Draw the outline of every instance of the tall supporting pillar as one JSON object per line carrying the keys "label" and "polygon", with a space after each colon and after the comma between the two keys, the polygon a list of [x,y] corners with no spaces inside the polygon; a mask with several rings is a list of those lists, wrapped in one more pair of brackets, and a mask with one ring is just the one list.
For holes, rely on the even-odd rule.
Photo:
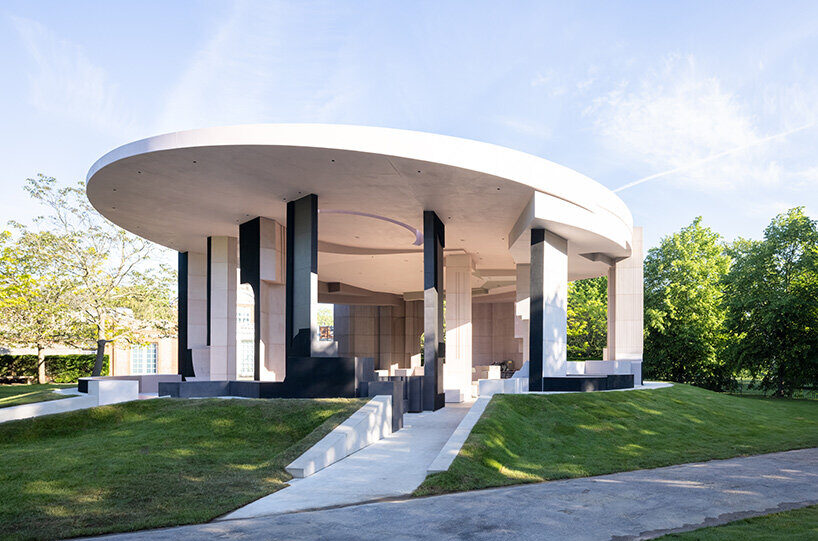
{"label": "tall supporting pillar", "polygon": [[531,229],[530,308],[529,391],[541,391],[543,386],[542,377],[557,377],[566,375],[567,345],[567,240],[545,229]]}
{"label": "tall supporting pillar", "polygon": [[642,229],[636,226],[633,231],[632,255],[610,267],[608,275],[608,339],[607,360],[626,360],[637,361],[642,359],[643,353],[643,264]]}
{"label": "tall supporting pillar", "polygon": [[286,323],[287,357],[309,357],[319,350],[318,341],[317,309],[318,299],[318,229],[317,195],[311,194],[287,203],[286,253]]}
{"label": "tall supporting pillar", "polygon": [[529,358],[530,306],[530,264],[518,264],[516,267],[516,286],[515,309],[515,337],[521,341],[522,364],[528,362]]}
{"label": "tall supporting pillar", "polygon": [[424,211],[424,372],[423,395],[423,410],[434,411],[442,408],[445,404],[442,373],[445,351],[443,332],[443,299],[442,295],[443,277],[443,249],[445,245],[444,226],[434,211]]}
{"label": "tall supporting pillar", "polygon": [[284,283],[285,267],[284,258],[285,235],[283,226],[273,220],[261,216],[240,225],[239,231],[241,282],[249,284],[253,288],[255,300],[254,307],[254,381],[283,381],[286,374],[285,333],[285,287]]}
{"label": "tall supporting pillar", "polygon": [[177,363],[178,373],[183,379],[195,376],[192,361],[192,356],[188,344],[188,287],[189,282],[188,269],[188,252],[178,252],[177,280],[178,284],[177,290],[178,292],[177,313],[178,330],[177,347]]}
{"label": "tall supporting pillar", "polygon": [[208,302],[209,340],[209,376],[209,380],[224,380],[235,379],[237,375],[236,356],[236,319],[238,250],[236,237],[217,236],[208,238],[208,285],[209,289]]}
{"label": "tall supporting pillar", "polygon": [[470,255],[466,254],[446,256],[445,263],[446,308],[445,312],[446,330],[445,336],[446,352],[446,362],[444,366],[444,388],[447,402],[461,402],[471,395],[472,347],[472,299],[471,278],[473,263]]}

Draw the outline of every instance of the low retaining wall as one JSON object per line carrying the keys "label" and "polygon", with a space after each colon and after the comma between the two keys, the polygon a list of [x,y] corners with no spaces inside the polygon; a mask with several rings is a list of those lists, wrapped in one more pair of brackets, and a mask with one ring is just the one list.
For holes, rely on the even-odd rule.
{"label": "low retaining wall", "polygon": [[371,400],[284,469],[294,477],[299,478],[307,477],[392,433],[392,396],[384,395],[378,395]]}
{"label": "low retaining wall", "polygon": [[172,382],[182,382],[181,375],[177,374],[147,374],[143,375],[104,376],[81,378],[78,381],[78,388],[79,392],[84,393],[88,392],[88,385],[90,381],[101,380],[116,380],[137,381],[139,384],[139,393],[148,393],[153,394],[158,393],[158,389],[159,383]]}
{"label": "low retaining wall", "polygon": [[61,413],[110,404],[129,401],[138,399],[138,381],[95,380],[88,383],[88,393],[79,396],[50,401],[27,404],[5,408],[0,408],[0,423],[10,421]]}
{"label": "low retaining wall", "polygon": [[[457,427],[436,457],[427,469],[428,474],[443,472],[448,470],[454,460],[490,401],[491,396],[481,396],[474,403],[467,414],[461,421]],[[499,381],[497,380],[481,380],[484,381]],[[506,379],[501,381],[511,381],[510,379]]]}

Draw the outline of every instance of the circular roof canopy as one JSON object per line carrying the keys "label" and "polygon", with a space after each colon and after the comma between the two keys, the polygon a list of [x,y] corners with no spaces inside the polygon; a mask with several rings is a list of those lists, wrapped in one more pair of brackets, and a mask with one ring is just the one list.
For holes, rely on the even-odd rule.
{"label": "circular roof canopy", "polygon": [[140,236],[179,251],[201,251],[207,236],[238,236],[238,224],[261,215],[285,223],[286,202],[314,192],[319,198],[319,274],[323,281],[339,281],[370,289],[397,293],[422,290],[422,211],[434,210],[446,226],[446,253],[470,253],[478,270],[475,284],[488,280],[514,269],[515,260],[510,249],[517,240],[535,193],[548,204],[533,210],[531,226],[546,227],[569,240],[569,279],[601,275],[608,267],[581,254],[601,253],[613,258],[629,255],[633,219],[624,203],[607,188],[573,170],[534,156],[494,145],[446,136],[392,129],[337,125],[298,124],[233,126],[185,131],[143,139],[118,148],[101,157],[91,168],[87,177],[87,195],[94,207],[112,222]]}

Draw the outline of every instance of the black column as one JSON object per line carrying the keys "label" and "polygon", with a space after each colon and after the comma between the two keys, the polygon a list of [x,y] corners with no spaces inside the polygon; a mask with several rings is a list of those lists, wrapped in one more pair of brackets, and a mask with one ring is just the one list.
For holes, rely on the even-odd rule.
{"label": "black column", "polygon": [[317,292],[312,290],[317,287],[317,281],[311,276],[318,273],[317,245],[318,241],[318,218],[317,195],[312,194],[287,203],[287,227],[286,236],[287,242],[286,265],[286,323],[287,357],[310,357],[312,353],[312,340],[317,334],[316,322],[313,316],[316,312]]}
{"label": "black column", "polygon": [[184,378],[191,377],[195,377],[192,362],[191,353],[188,347],[188,291],[189,287],[188,278],[188,252],[178,252],[178,259],[177,275],[178,287],[177,320],[178,331],[177,346],[177,361],[178,373]]}
{"label": "black column", "polygon": [[531,229],[530,263],[530,321],[529,340],[529,391],[543,391],[543,321],[544,301],[543,288],[544,270],[543,266],[545,235],[545,229]]}
{"label": "black column", "polygon": [[239,237],[240,282],[248,284],[252,287],[254,294],[254,380],[260,381],[260,355],[261,313],[261,285],[260,281],[261,273],[261,219],[258,217],[247,222],[240,224]]}
{"label": "black column", "polygon": [[211,345],[211,306],[212,296],[211,292],[212,270],[212,237],[208,236],[206,246],[206,315],[207,319],[206,323],[206,345]]}
{"label": "black column", "polygon": [[424,211],[424,371],[423,394],[423,410],[436,411],[445,405],[442,368],[445,355],[445,347],[443,331],[443,250],[445,243],[444,226],[434,211]]}

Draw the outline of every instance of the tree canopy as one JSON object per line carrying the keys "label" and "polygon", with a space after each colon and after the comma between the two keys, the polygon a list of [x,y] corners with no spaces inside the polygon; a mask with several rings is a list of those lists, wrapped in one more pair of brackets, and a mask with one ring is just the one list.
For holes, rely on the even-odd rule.
{"label": "tree canopy", "polygon": [[174,335],[176,331],[175,296],[176,272],[167,266],[151,264],[151,259],[162,249],[108,222],[90,206],[81,185],[60,187],[54,178],[41,175],[26,181],[25,189],[49,211],[34,220],[33,227],[11,222],[12,231],[4,234],[0,248],[0,307],[4,321],[1,338],[4,345],[42,348],[56,344],[95,346],[98,352],[94,375],[101,371],[105,343],[122,338],[136,343],[157,335]]}
{"label": "tree canopy", "polygon": [[729,249],[734,264],[724,281],[727,312],[726,326],[730,339],[727,355],[737,373],[746,372],[759,381],[761,388],[776,395],[791,395],[796,389],[815,384],[818,379],[818,232],[815,221],[808,218],[800,206],[775,217],[765,230],[763,241],[739,239]]}
{"label": "tree canopy", "polygon": [[571,360],[595,360],[602,359],[602,350],[607,346],[607,277],[603,276],[598,278],[579,280],[569,283],[568,288],[567,327],[567,357]]}
{"label": "tree canopy", "polygon": [[645,317],[644,372],[647,377],[691,383],[713,389],[723,389],[731,380],[731,374],[721,354],[725,344],[724,322],[726,313],[723,303],[722,280],[729,270],[730,258],[725,252],[721,236],[703,225],[700,217],[680,231],[662,239],[659,246],[649,249],[644,265]]}

